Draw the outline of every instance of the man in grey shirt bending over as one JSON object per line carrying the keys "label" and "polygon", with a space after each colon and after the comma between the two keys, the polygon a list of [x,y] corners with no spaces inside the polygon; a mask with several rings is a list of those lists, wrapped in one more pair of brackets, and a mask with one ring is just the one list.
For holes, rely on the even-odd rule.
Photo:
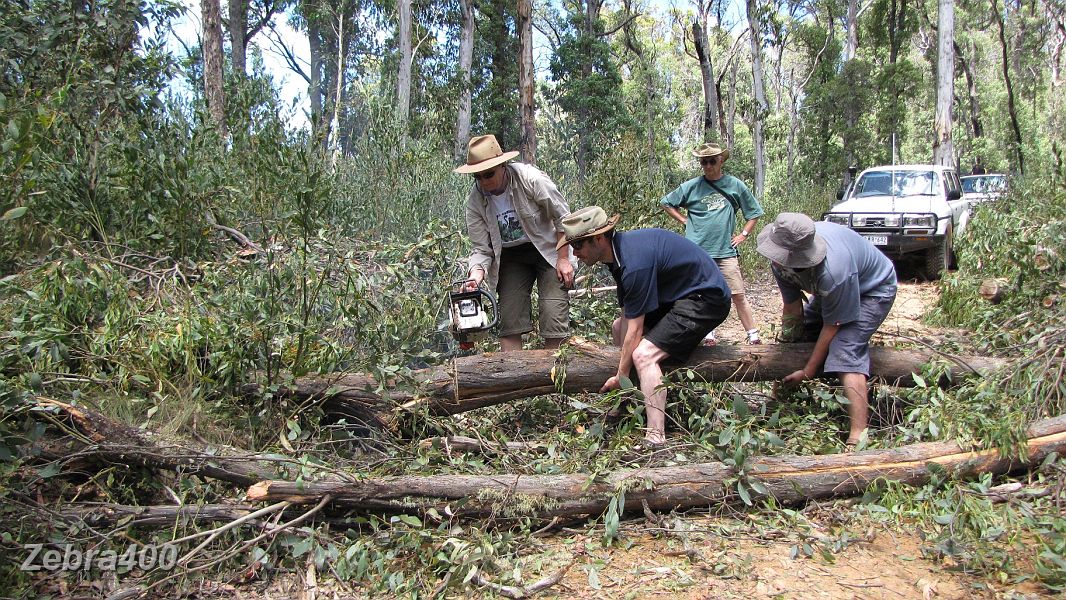
{"label": "man in grey shirt bending over", "polygon": [[[892,262],[870,242],[848,228],[826,222],[815,222],[801,213],[782,213],[758,235],[757,251],[770,260],[783,299],[782,336],[786,341],[815,341],[815,347],[803,368],[783,378],[783,383],[796,383],[815,376],[821,366],[825,372],[838,374],[849,402],[850,429],[847,444],[851,446],[858,442],[868,423],[867,381],[870,369],[869,339],[888,315],[896,295],[896,273]],[[810,294],[810,299],[804,303],[804,292]]]}

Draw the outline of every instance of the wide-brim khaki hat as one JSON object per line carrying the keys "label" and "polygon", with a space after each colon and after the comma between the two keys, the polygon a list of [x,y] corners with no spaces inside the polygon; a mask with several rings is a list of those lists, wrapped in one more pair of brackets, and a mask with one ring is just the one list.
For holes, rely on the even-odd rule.
{"label": "wide-brim khaki hat", "polygon": [[763,228],[757,239],[757,251],[763,256],[780,265],[791,268],[807,268],[818,264],[824,260],[827,252],[827,246],[824,239],[816,233],[813,220],[806,215],[799,213],[781,213],[774,221]]}
{"label": "wide-brim khaki hat", "polygon": [[467,163],[452,170],[454,173],[469,174],[482,172],[513,159],[519,155],[518,151],[504,152],[493,134],[473,137],[468,144]]}
{"label": "wide-brim khaki hat", "polygon": [[693,156],[697,158],[701,158],[721,156],[723,161],[730,159],[730,153],[728,149],[721,148],[718,144],[713,142],[711,143],[704,143],[692,151]]}
{"label": "wide-brim khaki hat", "polygon": [[619,213],[608,218],[602,207],[590,206],[574,212],[563,218],[561,222],[564,232],[564,238],[557,242],[557,251],[575,241],[604,233],[614,228],[620,218]]}

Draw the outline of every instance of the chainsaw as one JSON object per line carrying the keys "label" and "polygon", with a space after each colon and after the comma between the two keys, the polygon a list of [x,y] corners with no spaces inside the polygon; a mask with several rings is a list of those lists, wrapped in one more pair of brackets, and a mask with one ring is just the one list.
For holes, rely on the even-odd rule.
{"label": "chainsaw", "polygon": [[468,280],[460,280],[453,282],[449,295],[449,310],[451,318],[451,325],[450,330],[453,336],[459,343],[460,349],[467,350],[473,348],[475,342],[484,339],[489,331],[493,329],[498,323],[498,312],[496,299],[492,294],[480,286],[473,290],[463,290]]}

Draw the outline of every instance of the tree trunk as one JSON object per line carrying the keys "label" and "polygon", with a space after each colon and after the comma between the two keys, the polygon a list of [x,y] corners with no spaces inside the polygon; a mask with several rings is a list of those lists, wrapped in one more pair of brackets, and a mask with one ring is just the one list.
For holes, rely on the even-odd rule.
{"label": "tree trunk", "polygon": [[[955,48],[956,58],[964,75],[967,85],[971,130],[971,135],[974,140],[983,137],[983,128],[981,120],[979,100],[976,78],[970,65],[960,47],[955,43]],[[971,45],[975,57],[977,54],[976,44]]]}
{"label": "tree trunk", "polygon": [[[644,503],[657,512],[714,506],[737,502],[737,470],[720,462],[656,468],[622,469],[605,474],[528,475],[520,474],[409,476],[381,477],[355,482],[310,482],[264,481],[251,486],[246,494],[250,501],[290,501],[307,504],[329,496],[334,505],[367,511],[420,512],[434,507],[439,513],[502,518],[601,515],[615,499],[624,493],[624,512],[641,511]],[[1003,458],[997,449],[969,451],[952,442],[929,442],[892,449],[833,455],[752,457],[743,467],[747,475],[739,479],[753,498],[773,497],[777,505],[793,505],[813,499],[858,495],[874,482],[892,481],[914,486],[926,484],[935,473],[966,479],[982,473],[999,474],[1039,464],[1049,453],[1066,451],[1066,416],[1035,422],[1029,429],[1026,459]],[[768,493],[756,494],[749,482],[758,482]]]}
{"label": "tree trunk", "polygon": [[747,0],[747,11],[751,49],[753,88],[755,103],[753,119],[753,137],[755,158],[754,194],[756,198],[763,198],[765,176],[765,156],[763,122],[768,112],[768,106],[765,93],[763,62],[761,48],[761,26],[759,20],[757,0]]}
{"label": "tree trunk", "polygon": [[[845,100],[843,104],[845,108],[845,125],[842,137],[846,164],[850,166],[857,164],[857,151],[854,137],[861,108],[853,100]],[[847,7],[847,25],[843,72],[848,74],[849,78],[854,79],[854,73],[848,69],[849,63],[857,56],[858,38],[858,0],[848,0]]]}
{"label": "tree trunk", "polygon": [[397,96],[396,119],[400,129],[402,139],[406,140],[407,123],[409,114],[411,89],[411,77],[413,57],[412,36],[412,9],[411,0],[398,0],[399,21],[398,28],[400,62],[397,77]]}
{"label": "tree trunk", "polygon": [[523,161],[530,164],[535,164],[537,142],[535,124],[535,109],[534,100],[535,82],[533,60],[532,21],[532,0],[518,0],[517,7],[517,26],[519,37],[519,95],[521,130],[521,135],[519,147]]}
{"label": "tree trunk", "polygon": [[724,121],[724,135],[726,143],[726,147],[732,151],[735,147],[736,96],[738,94],[736,89],[739,65],[739,60],[731,60],[729,79],[726,113]]}
{"label": "tree trunk", "polygon": [[694,20],[691,25],[694,41],[695,50],[699,61],[704,93],[704,106],[702,123],[703,129],[703,141],[711,141],[719,138],[717,119],[719,109],[718,104],[718,98],[712,64],[709,53],[710,49],[706,31],[702,22]]}
{"label": "tree trunk", "polygon": [[473,0],[460,0],[462,18],[459,53],[459,67],[461,89],[458,103],[454,152],[455,159],[460,162],[464,160],[470,135],[471,105],[472,99],[471,76],[471,70],[474,40],[474,11]]}
{"label": "tree trunk", "polygon": [[109,504],[79,504],[63,506],[59,513],[60,518],[67,522],[80,522],[95,527],[112,527],[122,523],[124,527],[133,526],[164,526],[197,524],[215,522],[231,522],[254,513],[260,507],[254,506],[221,504],[185,505],[134,506]]}
{"label": "tree trunk", "polygon": [[328,145],[331,153],[331,164],[335,167],[341,154],[340,131],[340,114],[344,99],[343,94],[345,87],[345,68],[346,56],[345,33],[345,14],[339,11],[336,15],[337,21],[336,33],[337,45],[337,54],[335,64],[335,89],[333,93],[333,109],[329,132],[330,141]]}
{"label": "tree trunk", "polygon": [[[367,375],[318,376],[297,378],[294,388],[281,389],[278,393],[294,395],[301,399],[320,398],[325,400],[327,410],[376,428],[394,428],[404,411],[425,407],[433,414],[448,415],[558,391],[569,394],[598,391],[604,382],[616,371],[619,360],[619,348],[581,345],[569,347],[557,361],[553,351],[537,350],[486,354],[455,359],[452,363],[411,373],[411,381],[417,382],[417,389],[402,388],[391,383],[379,394],[378,382]],[[698,348],[684,367],[691,368],[707,381],[774,381],[803,368],[813,346],[809,344],[767,344],[759,346],[718,346],[714,348]],[[894,385],[913,386],[912,373],[931,358],[928,353],[871,346],[871,374]],[[1001,367],[1004,362],[995,359],[973,357],[966,359],[966,365],[981,372]],[[259,388],[251,383],[245,392],[256,393]],[[664,365],[667,372],[683,365]]]}
{"label": "tree trunk", "polygon": [[227,136],[224,101],[223,75],[222,35],[219,0],[202,0],[204,71],[204,77],[205,95],[209,112],[214,123],[223,137]]}
{"label": "tree trunk", "polygon": [[953,123],[952,110],[954,94],[954,0],[938,0],[938,50],[936,107],[933,127],[934,133],[932,163],[938,165],[951,166],[955,164],[952,140],[952,127]]}
{"label": "tree trunk", "polygon": [[1003,19],[996,0],[991,0],[992,13],[997,22],[1002,61],[1002,70],[1005,87],[1007,92],[1008,112],[1011,120],[1012,130],[1014,137],[1013,143],[1018,174],[1024,174],[1024,157],[1022,147],[1022,141],[1015,100],[1015,95],[1010,76],[1008,60],[1008,49]]}
{"label": "tree trunk", "polygon": [[72,454],[83,460],[97,460],[112,464],[141,465],[183,473],[200,475],[244,486],[250,485],[265,478],[275,477],[281,463],[260,456],[219,448],[203,448],[184,443],[176,444],[161,438],[157,435],[116,421],[85,407],[77,407],[54,400],[40,399],[37,405],[43,410],[33,414],[46,423],[44,416],[49,412],[57,412],[84,438],[76,438],[63,446]]}
{"label": "tree trunk", "polygon": [[799,111],[799,100],[800,90],[795,90],[790,95],[789,120],[790,124],[787,139],[787,154],[786,197],[790,197],[793,187],[793,174],[795,170],[796,153],[795,149],[796,145],[796,141],[800,126]]}
{"label": "tree trunk", "polygon": [[847,21],[846,44],[843,58],[845,63],[855,58],[857,54],[858,40],[858,4],[857,0],[848,0],[847,7]]}
{"label": "tree trunk", "polygon": [[234,74],[242,76],[246,74],[246,63],[248,0],[228,0],[228,11],[227,28],[230,36],[231,46],[231,64]]}
{"label": "tree trunk", "polygon": [[311,115],[312,131],[317,144],[324,143],[325,138],[323,134],[324,128],[323,92],[323,63],[322,32],[319,23],[320,15],[317,10],[317,3],[305,2],[305,5],[312,7],[305,16],[307,23],[310,60],[310,82],[308,92],[311,109]]}

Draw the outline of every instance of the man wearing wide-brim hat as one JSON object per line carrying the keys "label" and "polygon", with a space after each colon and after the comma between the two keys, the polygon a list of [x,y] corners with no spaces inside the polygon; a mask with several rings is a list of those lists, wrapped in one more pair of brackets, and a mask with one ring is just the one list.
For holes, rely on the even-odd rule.
{"label": "man wearing wide-brim hat", "polygon": [[[870,367],[869,344],[870,338],[887,316],[895,298],[897,286],[896,272],[892,262],[870,242],[849,228],[823,221],[815,223],[808,216],[798,213],[781,213],[774,222],[764,227],[758,237],[757,251],[770,260],[783,299],[782,336],[785,341],[815,341],[815,346],[803,369],[793,372],[783,379],[784,383],[793,384],[815,376],[821,371],[838,374],[849,402],[848,410],[850,423],[847,445],[852,446],[860,442],[868,423],[867,381]],[[810,294],[810,300],[805,302],[804,293]]]}
{"label": "man wearing wide-brim hat", "polygon": [[[704,249],[718,265],[732,292],[732,300],[747,336],[748,343],[761,344],[759,332],[745,295],[745,287],[739,260],[739,248],[748,240],[755,228],[757,219],[765,214],[759,202],[741,180],[724,172],[724,164],[731,153],[714,142],[701,144],[691,153],[698,161],[703,171],[700,175],[685,182],[661,199],[660,203],[666,212],[685,227],[685,236]],[[739,232],[736,232],[738,213],[743,217],[744,223]],[[710,344],[714,342],[713,331],[706,343]]]}
{"label": "man wearing wide-brim hat", "polygon": [[555,184],[547,175],[534,166],[511,161],[520,154],[516,151],[503,152],[494,135],[472,137],[469,143],[466,163],[454,169],[455,174],[472,174],[474,181],[467,198],[466,215],[467,231],[473,246],[468,262],[469,271],[467,288],[476,288],[483,282],[497,295],[499,303],[499,332],[502,351],[520,350],[523,345],[523,334],[533,331],[531,292],[535,281],[538,290],[540,335],[549,349],[557,348],[569,334],[569,298],[567,290],[573,286],[574,269],[568,252],[560,253],[555,245],[563,236],[560,220],[570,213],[568,205]]}
{"label": "man wearing wide-brim hat", "polygon": [[580,260],[587,265],[602,263],[608,267],[617,285],[617,298],[623,314],[613,322],[612,331],[615,343],[621,347],[618,369],[602,386],[602,393],[619,388],[621,379],[629,377],[633,367],[637,371],[646,409],[647,429],[642,449],[657,449],[665,444],[666,390],[661,388],[662,374],[660,363],[669,357],[684,362],[707,334],[724,321],[730,309],[730,291],[715,262],[697,245],[674,232],[661,229],[641,229],[623,232],[614,232],[619,216],[608,217],[601,207],[593,206],[576,211],[562,220],[565,237],[559,243],[559,248],[569,245]]}

